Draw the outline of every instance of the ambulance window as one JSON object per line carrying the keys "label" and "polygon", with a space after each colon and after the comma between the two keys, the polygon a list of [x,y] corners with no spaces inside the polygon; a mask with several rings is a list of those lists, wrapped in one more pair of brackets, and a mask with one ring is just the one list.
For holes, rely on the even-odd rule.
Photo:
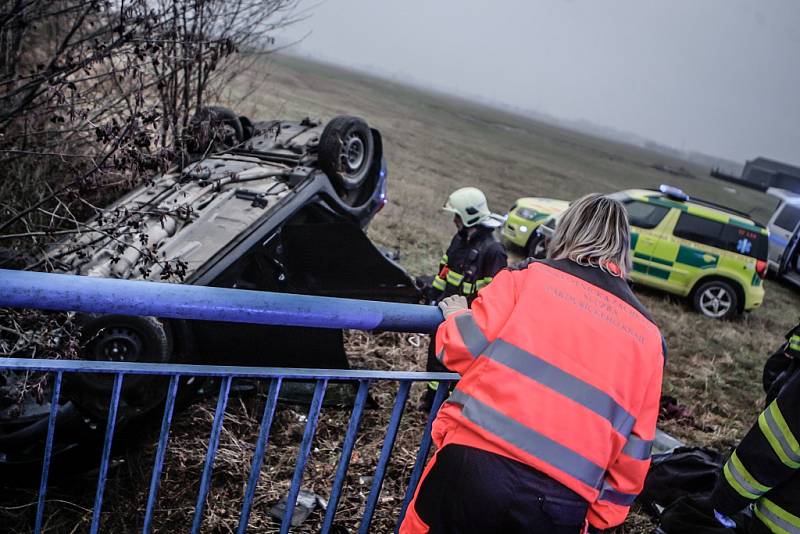
{"label": "ambulance window", "polygon": [[630,225],[645,229],[650,229],[657,226],[669,211],[669,208],[649,203],[633,200],[628,200],[624,205],[628,214]]}
{"label": "ambulance window", "polygon": [[768,240],[766,235],[731,224],[727,224],[683,212],[680,217],[674,231],[674,236],[730,251],[759,259],[767,259]]}
{"label": "ambulance window", "polygon": [[786,204],[781,212],[775,220],[774,224],[780,228],[793,232],[800,219],[800,207]]}
{"label": "ambulance window", "polygon": [[723,247],[723,243],[721,237],[725,224],[720,222],[683,212],[680,216],[673,233],[678,237],[716,247]]}

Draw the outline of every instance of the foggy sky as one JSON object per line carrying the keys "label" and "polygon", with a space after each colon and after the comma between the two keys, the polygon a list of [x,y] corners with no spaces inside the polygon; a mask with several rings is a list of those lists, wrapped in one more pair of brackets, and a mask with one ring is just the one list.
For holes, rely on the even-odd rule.
{"label": "foggy sky", "polygon": [[695,150],[741,162],[762,155],[800,164],[800,0],[327,0],[315,6],[306,2],[312,16],[286,32],[289,38],[311,33],[293,52],[440,89],[551,115],[565,120],[582,120],[633,133],[679,149]]}

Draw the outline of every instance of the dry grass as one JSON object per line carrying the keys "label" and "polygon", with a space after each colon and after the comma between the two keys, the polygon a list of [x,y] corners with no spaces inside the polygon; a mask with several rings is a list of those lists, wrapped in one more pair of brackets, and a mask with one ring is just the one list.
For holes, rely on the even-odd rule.
{"label": "dry grass", "polygon": [[[762,195],[736,190],[705,176],[707,171],[638,149],[600,140],[445,97],[396,86],[388,82],[311,63],[280,58],[268,66],[272,76],[266,87],[239,106],[234,103],[244,88],[234,87],[230,98],[237,110],[255,117],[288,117],[359,114],[383,132],[390,172],[390,203],[370,226],[371,237],[380,244],[403,251],[401,261],[414,274],[430,273],[452,233],[451,222],[438,210],[449,191],[461,185],[480,185],[496,211],[504,211],[517,197],[534,195],[570,198],[592,191],[607,191],[670,182],[696,194],[756,213],[763,219],[774,204]],[[670,351],[663,390],[693,411],[695,425],[664,422],[663,428],[692,443],[724,449],[734,444],[753,421],[762,401],[760,374],[763,361],[800,314],[798,294],[776,282],[768,282],[764,306],[732,322],[712,321],[692,312],[686,302],[650,291],[638,292],[664,332]],[[192,515],[215,402],[213,395],[176,415],[155,519],[159,531],[185,530]],[[204,532],[227,532],[235,529],[263,404],[262,394],[234,397],[228,407],[204,523]],[[287,490],[302,431],[303,408],[284,406],[279,407],[250,522],[252,531],[277,532],[277,524],[267,517],[268,508]],[[358,478],[371,475],[381,446],[396,386],[387,384],[373,387],[372,394],[382,408],[366,412],[336,522],[352,531],[364,507],[368,486]],[[153,438],[147,437],[138,452],[128,454],[113,472],[105,502],[104,531],[133,532],[141,523],[154,450]],[[353,367],[380,369],[423,369],[427,341],[407,335],[349,333],[346,340]],[[421,412],[406,412],[372,531],[391,532],[425,419]],[[325,407],[302,486],[327,497],[349,411]],[[49,497],[71,502],[49,504],[49,526],[55,531],[86,530],[93,494],[92,475],[68,488],[50,492]],[[652,531],[652,523],[636,511],[618,532],[629,534]],[[687,166],[695,177],[679,178],[654,170],[653,165]],[[17,519],[5,525],[23,525],[30,507],[6,511]],[[299,532],[314,532],[323,516],[317,511]],[[423,389],[416,386],[412,396],[412,407]]]}

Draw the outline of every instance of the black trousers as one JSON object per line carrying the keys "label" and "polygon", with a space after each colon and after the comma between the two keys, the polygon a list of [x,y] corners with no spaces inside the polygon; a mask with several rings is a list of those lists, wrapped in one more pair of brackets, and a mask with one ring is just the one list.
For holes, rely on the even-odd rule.
{"label": "black trousers", "polygon": [[430,534],[502,533],[507,534],[525,533],[576,534],[582,532],[589,504],[577,494],[551,478],[522,463],[478,449],[459,445],[448,445],[438,452],[435,463],[423,481],[414,505],[416,513],[430,528]]}

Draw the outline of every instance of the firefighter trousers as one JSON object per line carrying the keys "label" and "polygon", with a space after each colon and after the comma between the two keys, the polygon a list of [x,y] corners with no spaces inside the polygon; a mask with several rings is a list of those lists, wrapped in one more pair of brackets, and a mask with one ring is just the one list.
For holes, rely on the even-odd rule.
{"label": "firefighter trousers", "polygon": [[403,534],[448,534],[515,533],[577,534],[585,531],[588,503],[578,495],[558,482],[519,462],[475,448],[458,445],[448,445],[437,452],[427,467],[413,499],[409,506],[399,532]]}

